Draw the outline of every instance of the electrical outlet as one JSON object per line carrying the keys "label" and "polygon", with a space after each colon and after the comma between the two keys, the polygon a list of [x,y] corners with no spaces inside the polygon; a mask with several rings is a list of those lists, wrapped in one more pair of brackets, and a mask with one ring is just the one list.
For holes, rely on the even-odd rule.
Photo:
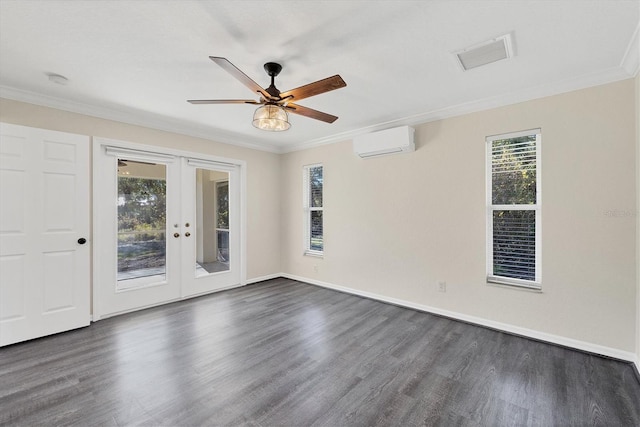
{"label": "electrical outlet", "polygon": [[315,273],[318,273],[319,270],[318,265],[314,265],[314,266],[313,268]]}
{"label": "electrical outlet", "polygon": [[438,291],[441,292],[446,292],[446,282],[444,281],[439,281],[438,284]]}

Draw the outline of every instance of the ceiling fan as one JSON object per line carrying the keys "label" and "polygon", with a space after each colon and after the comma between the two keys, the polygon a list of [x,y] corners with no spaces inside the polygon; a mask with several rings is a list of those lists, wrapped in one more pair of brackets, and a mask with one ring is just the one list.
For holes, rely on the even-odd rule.
{"label": "ceiling fan", "polygon": [[286,130],[290,127],[287,112],[293,113],[332,124],[339,117],[293,103],[306,98],[344,87],[347,85],[340,76],[336,75],[290,90],[283,92],[277,89],[274,83],[275,77],[282,71],[282,67],[279,63],[269,62],[264,65],[264,69],[271,78],[271,84],[266,90],[241,71],[225,58],[210,56],[209,58],[254,92],[260,95],[259,101],[250,99],[214,100],[187,100],[192,104],[248,104],[261,105],[254,114],[253,125],[259,129],[273,131],[281,131]]}

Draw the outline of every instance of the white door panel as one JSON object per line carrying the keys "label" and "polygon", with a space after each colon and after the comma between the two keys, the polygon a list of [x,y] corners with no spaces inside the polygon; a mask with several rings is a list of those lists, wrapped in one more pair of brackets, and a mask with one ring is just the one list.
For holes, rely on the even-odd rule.
{"label": "white door panel", "polygon": [[[115,147],[103,145],[97,142],[94,146],[94,194],[99,195],[94,198],[95,226],[94,239],[95,243],[94,282],[95,296],[94,319],[126,312],[179,299],[180,295],[180,215],[179,161],[172,156],[159,155],[149,152],[126,149],[119,150]],[[120,180],[128,178],[150,178],[165,182],[166,188],[162,196],[166,198],[164,234],[164,258],[160,269],[144,260],[138,260],[139,268],[126,268],[119,265],[119,258],[123,258],[123,246],[119,241],[122,237],[138,240],[133,236],[146,234],[134,229],[129,233],[123,232],[119,226],[118,204],[120,199],[119,188]],[[119,169],[131,169],[134,165],[143,170],[141,174],[135,172],[131,175],[118,174]],[[143,242],[134,242],[133,246],[142,246]],[[124,164],[128,166],[119,166],[119,161]],[[172,236],[178,232],[178,238]]]}
{"label": "white door panel", "polygon": [[3,255],[0,259],[0,283],[2,283],[0,290],[0,321],[13,321],[22,318],[26,316],[24,276],[26,271],[25,258],[23,253],[18,255]]}
{"label": "white door panel", "polygon": [[90,317],[90,249],[88,244],[80,245],[77,239],[89,237],[89,137],[12,125],[2,123],[0,127],[0,280],[0,346],[88,325]]}

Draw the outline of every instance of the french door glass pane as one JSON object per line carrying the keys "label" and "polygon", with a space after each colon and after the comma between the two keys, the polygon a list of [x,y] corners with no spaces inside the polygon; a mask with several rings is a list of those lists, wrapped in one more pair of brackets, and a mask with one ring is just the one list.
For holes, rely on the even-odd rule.
{"label": "french door glass pane", "polygon": [[230,266],[229,245],[229,173],[225,172],[198,168],[196,172],[196,223],[196,256],[195,271],[196,277],[229,270]]}
{"label": "french door glass pane", "polygon": [[122,159],[118,159],[118,187],[117,206],[118,212],[117,243],[117,289],[122,290],[140,287],[166,280],[166,165],[156,164]]}

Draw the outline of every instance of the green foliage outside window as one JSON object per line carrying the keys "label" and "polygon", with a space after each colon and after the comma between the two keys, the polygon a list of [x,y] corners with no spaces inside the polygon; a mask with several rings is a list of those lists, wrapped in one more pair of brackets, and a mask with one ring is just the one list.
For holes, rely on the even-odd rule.
{"label": "green foliage outside window", "polygon": [[164,230],[166,222],[166,181],[157,179],[149,179],[129,177],[119,177],[118,182],[118,228],[119,232],[128,231]]}
{"label": "green foliage outside window", "polygon": [[[492,141],[492,205],[533,205],[537,203],[536,135],[526,136]],[[534,210],[493,210],[493,275],[533,281],[535,277],[536,259],[536,232],[535,225],[536,215]]]}
{"label": "green foliage outside window", "polygon": [[217,228],[222,229],[229,229],[229,185],[228,181],[226,181],[217,183],[216,193],[217,201]]}
{"label": "green foliage outside window", "polygon": [[118,176],[118,272],[145,269],[164,266],[166,249],[166,180]]}
{"label": "green foliage outside window", "polygon": [[536,142],[535,135],[492,141],[492,201],[493,205],[508,204],[536,204]]}
{"label": "green foliage outside window", "polygon": [[[323,208],[323,166],[318,166],[309,168],[309,206],[313,208]],[[323,251],[323,212],[321,211],[315,210],[310,212],[310,236],[309,249],[317,251]]]}

